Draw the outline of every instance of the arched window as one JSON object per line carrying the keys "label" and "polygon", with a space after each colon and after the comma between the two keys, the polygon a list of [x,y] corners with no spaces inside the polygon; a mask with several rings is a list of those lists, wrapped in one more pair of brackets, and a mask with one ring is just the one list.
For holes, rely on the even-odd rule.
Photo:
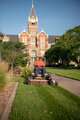
{"label": "arched window", "polygon": [[27,39],[28,38],[24,37],[23,36],[22,41],[26,46]]}
{"label": "arched window", "polygon": [[31,62],[35,62],[37,58],[37,52],[34,50],[32,50],[31,53]]}

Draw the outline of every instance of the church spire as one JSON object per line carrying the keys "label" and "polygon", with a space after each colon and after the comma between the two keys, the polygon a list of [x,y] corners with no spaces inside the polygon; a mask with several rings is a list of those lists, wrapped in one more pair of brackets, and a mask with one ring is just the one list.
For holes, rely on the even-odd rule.
{"label": "church spire", "polygon": [[38,19],[35,13],[33,2],[33,0],[32,1],[32,5],[29,18],[28,21],[28,33],[33,36],[37,36],[38,32]]}
{"label": "church spire", "polygon": [[36,17],[36,16],[33,4],[33,0],[32,1],[32,6],[30,16],[31,19],[33,15],[35,19]]}

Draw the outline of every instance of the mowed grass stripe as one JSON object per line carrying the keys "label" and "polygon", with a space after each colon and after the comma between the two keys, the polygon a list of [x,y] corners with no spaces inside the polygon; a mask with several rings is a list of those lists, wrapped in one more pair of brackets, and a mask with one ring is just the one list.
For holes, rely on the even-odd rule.
{"label": "mowed grass stripe", "polygon": [[68,111],[70,115],[68,116],[72,116],[72,120],[74,117],[74,119],[78,118],[76,119],[80,119],[80,97],[74,95],[66,90],[62,89],[61,87],[53,86],[47,86],[47,88],[45,87],[48,92],[56,98],[54,99],[57,99],[60,104],[67,110],[67,113]]}
{"label": "mowed grass stripe", "polygon": [[9,120],[80,120],[80,98],[72,94],[61,88],[57,86],[52,86],[44,85],[46,86],[29,85],[25,85],[24,86],[23,81],[25,81],[19,78],[19,85],[17,91],[17,92],[13,105]]}
{"label": "mowed grass stripe", "polygon": [[[46,102],[47,108],[49,111],[52,111],[52,116],[51,120],[55,119],[60,120],[60,119],[62,120],[66,119],[64,120],[70,120],[68,119],[72,120],[74,119],[76,120],[80,120],[80,99],[78,96],[76,100],[76,96],[70,93],[59,87],[53,86],[54,87],[48,86],[36,86],[37,88],[38,93],[40,94],[42,99]],[[67,95],[65,94],[68,93]]]}
{"label": "mowed grass stripe", "polygon": [[9,120],[48,120],[50,117],[50,115],[44,112],[47,112],[44,110],[47,110],[46,103],[46,102],[42,100],[44,99],[41,99],[39,94],[38,93],[35,88],[35,86],[31,85],[28,86],[28,85],[19,84],[19,86],[17,92],[16,97],[13,104],[12,112],[11,112]]}

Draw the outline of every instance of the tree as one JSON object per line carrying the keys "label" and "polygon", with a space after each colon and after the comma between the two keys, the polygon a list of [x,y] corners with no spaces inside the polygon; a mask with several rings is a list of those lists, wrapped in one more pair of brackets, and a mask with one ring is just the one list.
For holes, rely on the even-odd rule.
{"label": "tree", "polygon": [[[72,29],[68,29],[70,30],[66,31],[66,35],[67,34],[70,36],[72,36],[72,40],[73,39],[75,43],[75,47],[77,48],[76,52],[78,55],[79,57],[80,55],[80,25],[75,27]],[[80,65],[80,60],[78,58],[78,65]]]}
{"label": "tree", "polygon": [[60,59],[62,62],[63,66],[66,66],[64,65],[68,66],[71,60],[72,61],[78,62],[78,58],[79,54],[80,50],[79,52],[80,44],[80,26],[76,26],[76,27],[65,32],[66,33],[61,36],[60,35],[56,41],[55,45],[52,45],[50,49],[45,53],[45,57],[48,58],[48,62],[58,62]]}
{"label": "tree", "polygon": [[50,49],[46,51],[45,56],[48,62],[50,63],[54,63],[54,64],[59,61],[60,57],[60,46],[55,44],[56,45],[52,45]]}
{"label": "tree", "polygon": [[67,65],[68,67],[68,65],[71,60],[77,62],[78,53],[78,49],[76,45],[76,44],[73,39],[69,38],[72,37],[67,34],[65,34],[63,35],[59,38],[59,41],[55,44],[58,44],[60,47],[61,48],[60,57],[62,61],[63,65]]}
{"label": "tree", "polygon": [[26,65],[28,61],[27,56],[28,56],[27,52],[26,47],[23,43],[19,42],[3,42],[2,45],[2,60],[4,60],[10,64],[11,68],[11,77],[13,73],[13,67],[20,65],[22,66],[26,66]]}
{"label": "tree", "polygon": [[71,60],[77,62],[78,62],[79,51],[80,41],[80,26],[76,26],[76,27],[65,32],[67,33],[64,34],[60,37],[59,38],[56,44],[57,44],[61,46],[61,51],[62,49],[61,54],[61,58],[64,65],[66,64],[67,66]]}

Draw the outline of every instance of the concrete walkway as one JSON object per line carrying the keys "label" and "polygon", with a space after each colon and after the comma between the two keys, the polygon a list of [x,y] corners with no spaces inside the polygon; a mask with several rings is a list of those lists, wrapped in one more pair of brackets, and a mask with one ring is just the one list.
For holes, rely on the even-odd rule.
{"label": "concrete walkway", "polygon": [[80,97],[80,81],[75,80],[68,78],[67,78],[53,74],[51,74],[52,78],[59,83],[58,84],[58,85],[67,90],[76,95]]}

